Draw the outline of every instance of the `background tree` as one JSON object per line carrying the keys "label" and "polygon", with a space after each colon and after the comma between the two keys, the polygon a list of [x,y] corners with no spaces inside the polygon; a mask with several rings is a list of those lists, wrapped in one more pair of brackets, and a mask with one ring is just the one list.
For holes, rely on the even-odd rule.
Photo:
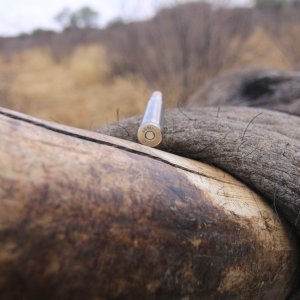
{"label": "background tree", "polygon": [[97,11],[88,6],[85,6],[72,13],[71,18],[72,21],[75,26],[82,28],[90,28],[97,27],[98,19],[99,15]]}
{"label": "background tree", "polygon": [[54,17],[55,21],[59,23],[62,27],[63,28],[93,28],[98,26],[99,13],[95,10],[92,8],[88,6],[84,6],[79,9],[72,12],[69,8],[65,8]]}
{"label": "background tree", "polygon": [[70,26],[70,21],[72,12],[71,12],[70,8],[66,7],[65,6],[54,18],[54,19],[62,28],[66,28]]}
{"label": "background tree", "polygon": [[108,22],[107,26],[105,27],[110,28],[118,28],[124,26],[126,23],[123,18],[119,17],[117,17]]}
{"label": "background tree", "polygon": [[286,5],[289,1],[290,2],[292,1],[284,0],[255,0],[255,3],[256,7],[261,8],[274,8],[279,9]]}

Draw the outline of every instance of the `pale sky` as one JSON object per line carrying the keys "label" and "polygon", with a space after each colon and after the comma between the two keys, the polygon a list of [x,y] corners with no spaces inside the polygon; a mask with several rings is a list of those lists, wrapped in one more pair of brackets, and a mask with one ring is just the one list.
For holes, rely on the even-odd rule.
{"label": "pale sky", "polygon": [[[59,28],[53,19],[56,14],[66,7],[68,7],[73,10],[81,7],[87,5],[98,11],[100,15],[100,25],[104,25],[110,20],[120,16],[126,19],[131,19],[131,20],[148,18],[152,16],[159,7],[182,2],[188,2],[188,0],[103,0],[19,0],[0,0],[0,35],[3,36],[14,35],[23,32],[29,32],[35,28],[42,28],[57,29]],[[242,5],[249,4],[251,0],[210,0],[214,2],[218,1],[227,4],[228,1],[232,4]]]}

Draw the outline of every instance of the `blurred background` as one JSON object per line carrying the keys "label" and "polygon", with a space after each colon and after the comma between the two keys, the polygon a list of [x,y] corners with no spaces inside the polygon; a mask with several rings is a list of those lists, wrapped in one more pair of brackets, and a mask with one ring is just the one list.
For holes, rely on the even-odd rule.
{"label": "blurred background", "polygon": [[152,91],[158,89],[164,92],[167,107],[175,107],[183,104],[202,85],[208,80],[221,73],[243,67],[269,67],[285,70],[296,70],[300,68],[300,0],[261,0],[199,1],[149,0],[145,1],[127,0],[94,1],[68,0],[22,0],[0,0],[0,106],[23,112],[41,118],[87,129],[93,129],[129,116],[143,113],[147,101]]}

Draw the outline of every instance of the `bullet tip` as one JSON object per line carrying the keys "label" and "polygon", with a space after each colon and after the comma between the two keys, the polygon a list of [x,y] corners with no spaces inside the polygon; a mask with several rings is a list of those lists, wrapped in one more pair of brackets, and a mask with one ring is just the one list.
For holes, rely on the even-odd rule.
{"label": "bullet tip", "polygon": [[159,91],[154,91],[152,95],[154,97],[158,97],[162,98],[162,93]]}

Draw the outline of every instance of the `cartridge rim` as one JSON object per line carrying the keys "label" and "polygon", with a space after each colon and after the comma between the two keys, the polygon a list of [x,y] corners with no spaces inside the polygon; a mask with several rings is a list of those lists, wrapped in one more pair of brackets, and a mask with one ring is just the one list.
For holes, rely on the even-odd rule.
{"label": "cartridge rim", "polygon": [[151,147],[155,147],[159,145],[161,143],[162,139],[162,135],[161,128],[155,124],[151,123],[149,123],[141,125],[138,131],[138,139],[141,144]]}

